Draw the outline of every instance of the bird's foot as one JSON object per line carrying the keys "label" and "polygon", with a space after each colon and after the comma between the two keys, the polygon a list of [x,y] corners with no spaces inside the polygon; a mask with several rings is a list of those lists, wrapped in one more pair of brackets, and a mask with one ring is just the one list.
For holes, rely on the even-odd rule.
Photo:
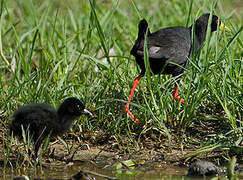
{"label": "bird's foot", "polygon": [[[179,86],[175,85],[173,94],[173,98],[177,101],[179,101],[180,100],[180,96],[178,96],[178,87]],[[185,99],[181,98],[181,103],[184,104],[184,100]]]}
{"label": "bird's foot", "polygon": [[[179,101],[180,100],[180,96],[173,96],[176,101]],[[184,100],[185,99],[181,98],[181,103],[184,104]]]}
{"label": "bird's foot", "polygon": [[126,106],[126,111],[132,120],[136,122],[139,122],[140,120],[136,118],[137,119],[135,119],[133,114],[129,111],[129,103],[127,103]]}
{"label": "bird's foot", "polygon": [[134,94],[134,92],[136,88],[139,84],[139,82],[141,78],[142,76],[143,78],[143,74],[141,74],[137,77],[136,77],[133,83],[133,87],[132,87],[128,101],[125,108],[126,108],[126,111],[133,121],[137,122],[141,120],[137,119],[135,119],[133,115],[129,110],[129,102],[131,102],[131,100]]}

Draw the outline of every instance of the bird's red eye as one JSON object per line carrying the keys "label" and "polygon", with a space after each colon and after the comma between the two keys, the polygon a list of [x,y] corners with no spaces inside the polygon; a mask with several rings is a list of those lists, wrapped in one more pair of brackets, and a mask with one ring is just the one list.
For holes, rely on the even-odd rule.
{"label": "bird's red eye", "polygon": [[216,24],[218,24],[218,19],[216,19]]}

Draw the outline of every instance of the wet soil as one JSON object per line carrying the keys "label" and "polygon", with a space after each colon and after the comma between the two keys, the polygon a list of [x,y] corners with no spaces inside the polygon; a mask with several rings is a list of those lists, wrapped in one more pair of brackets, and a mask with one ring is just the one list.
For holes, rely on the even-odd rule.
{"label": "wet soil", "polygon": [[[162,178],[181,178],[185,176],[187,172],[189,162],[194,158],[206,159],[218,165],[222,165],[226,162],[229,155],[227,150],[212,150],[202,153],[191,155],[196,151],[205,146],[214,144],[218,139],[210,143],[209,139],[216,134],[222,133],[223,134],[229,131],[228,126],[223,124],[225,122],[213,121],[199,121],[185,132],[171,132],[172,135],[170,143],[165,133],[154,130],[150,130],[142,133],[143,124],[134,124],[132,133],[126,136],[122,135],[119,136],[110,134],[100,129],[91,132],[79,133],[68,132],[61,138],[65,140],[65,145],[57,138],[51,139],[47,151],[43,155],[41,162],[41,166],[35,168],[27,163],[28,161],[19,159],[19,154],[26,155],[24,150],[23,143],[17,141],[12,145],[8,159],[12,163],[5,166],[3,162],[6,158],[7,148],[2,144],[11,144],[7,137],[7,127],[0,128],[0,147],[3,151],[0,154],[0,177],[7,179],[25,174],[31,177],[54,178],[60,178],[67,179],[81,170],[87,170],[110,176],[119,177],[119,179],[138,179],[142,177],[144,179]],[[132,160],[134,166],[130,167],[124,166],[118,170],[115,164],[122,163],[126,160]],[[243,159],[239,159],[241,163]]]}

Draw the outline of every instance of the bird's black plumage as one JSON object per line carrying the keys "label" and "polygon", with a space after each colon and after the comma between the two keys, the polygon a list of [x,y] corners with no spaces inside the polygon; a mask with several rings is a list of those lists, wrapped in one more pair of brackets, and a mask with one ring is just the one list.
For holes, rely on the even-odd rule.
{"label": "bird's black plumage", "polygon": [[[131,51],[131,54],[136,57],[136,61],[140,67],[143,75],[145,74],[144,53],[144,41],[146,32],[147,30],[147,42],[148,54],[150,63],[150,67],[153,73],[156,74],[162,73],[163,74],[172,74],[174,77],[180,74],[185,70],[181,67],[186,67],[188,58],[191,58],[192,54],[198,51],[205,41],[208,22],[210,14],[204,14],[196,20],[195,24],[194,47],[192,44],[192,26],[188,27],[188,28],[180,26],[164,28],[152,33],[149,30],[147,21],[144,19],[140,21],[139,26],[139,30],[137,39]],[[217,28],[218,16],[212,15],[211,30],[213,33]],[[192,53],[192,48],[194,50]]]}
{"label": "bird's black plumage", "polygon": [[[211,32],[216,31],[218,26],[218,17],[212,14],[212,21],[209,23],[210,14],[204,14],[199,17],[193,25],[189,27],[184,27],[180,26],[164,28],[152,33],[150,32],[147,21],[144,19],[140,21],[138,28],[139,28],[138,35],[137,39],[130,53],[130,54],[134,56],[138,65],[140,66],[141,72],[139,76],[135,78],[126,107],[126,111],[133,120],[137,121],[129,110],[129,103],[131,100],[135,90],[138,85],[141,78],[145,75],[144,50],[145,38],[148,51],[149,64],[153,74],[172,74],[173,76],[177,76],[177,81],[179,80],[179,76],[183,73],[188,63],[188,59],[201,48],[206,38],[208,24],[211,24]],[[173,95],[174,99],[178,101],[180,100],[180,96],[178,96],[178,88],[175,84]],[[184,99],[182,98],[180,103],[184,103]],[[223,28],[227,29],[226,27]]]}
{"label": "bird's black plumage", "polygon": [[74,97],[70,97],[65,100],[59,107],[57,111],[49,105],[45,104],[32,104],[21,107],[14,112],[12,121],[10,125],[10,133],[16,136],[23,140],[22,132],[23,134],[22,129],[31,136],[31,139],[34,143],[34,147],[35,155],[37,158],[38,151],[40,146],[42,142],[49,134],[52,136],[60,135],[67,131],[71,126],[72,122],[82,114],[92,114],[86,110],[84,105],[81,101]]}

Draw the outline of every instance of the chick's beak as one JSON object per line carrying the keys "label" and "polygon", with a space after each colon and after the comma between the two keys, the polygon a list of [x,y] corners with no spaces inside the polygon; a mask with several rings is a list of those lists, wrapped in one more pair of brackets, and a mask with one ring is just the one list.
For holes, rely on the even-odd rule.
{"label": "chick's beak", "polygon": [[93,117],[93,114],[89,111],[86,109],[84,109],[83,112],[83,114],[85,114]]}
{"label": "chick's beak", "polygon": [[220,26],[219,27],[220,30],[223,31],[230,32],[230,29],[221,22]]}

